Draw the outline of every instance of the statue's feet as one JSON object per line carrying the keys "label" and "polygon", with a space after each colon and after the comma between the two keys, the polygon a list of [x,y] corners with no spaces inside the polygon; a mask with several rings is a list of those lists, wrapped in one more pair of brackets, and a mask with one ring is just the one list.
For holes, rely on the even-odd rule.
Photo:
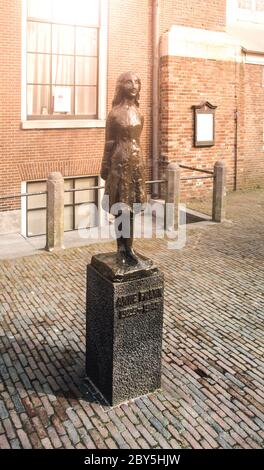
{"label": "statue's feet", "polygon": [[133,250],[129,248],[129,249],[122,250],[118,250],[117,255],[117,261],[118,265],[122,268],[128,267],[135,266],[139,263],[139,259],[136,255]]}
{"label": "statue's feet", "polygon": [[120,276],[132,270],[147,270],[151,269],[153,265],[153,261],[136,254],[132,248],[127,247],[124,249],[119,249],[117,252],[116,259],[118,267],[118,272]]}
{"label": "statue's feet", "polygon": [[139,259],[132,248],[127,248],[126,251],[126,256],[127,260],[130,265],[137,265],[139,263]]}
{"label": "statue's feet", "polygon": [[124,267],[127,263],[126,256],[126,252],[122,250],[119,250],[117,253],[117,262],[120,267]]}

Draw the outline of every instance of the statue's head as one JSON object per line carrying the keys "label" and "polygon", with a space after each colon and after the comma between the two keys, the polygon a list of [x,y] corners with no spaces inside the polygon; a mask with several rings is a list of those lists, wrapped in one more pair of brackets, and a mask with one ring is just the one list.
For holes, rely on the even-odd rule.
{"label": "statue's head", "polygon": [[141,86],[141,81],[137,74],[133,72],[129,71],[124,73],[119,76],[117,80],[114,99],[112,103],[112,107],[119,105],[126,98],[130,99],[134,99],[136,105],[139,106],[139,101]]}

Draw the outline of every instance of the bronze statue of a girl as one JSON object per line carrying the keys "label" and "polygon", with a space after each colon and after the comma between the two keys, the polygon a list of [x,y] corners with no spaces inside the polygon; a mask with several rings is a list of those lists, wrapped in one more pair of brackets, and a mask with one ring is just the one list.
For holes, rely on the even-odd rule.
{"label": "bronze statue of a girl", "polygon": [[105,194],[109,199],[109,213],[114,205],[120,204],[120,210],[114,212],[116,216],[120,216],[122,211],[129,213],[129,226],[128,236],[124,236],[124,232],[118,221],[119,217],[116,217],[117,249],[117,258],[118,264],[122,266],[129,265],[138,265],[139,259],[132,248],[133,240],[133,216],[136,211],[135,207],[140,208],[137,210],[142,210],[146,202],[145,171],[140,145],[140,136],[142,131],[144,119],[139,110],[139,95],[141,87],[141,82],[137,74],[130,72],[121,74],[117,81],[115,95],[112,105],[112,109],[108,116],[106,126],[106,136],[105,147],[101,170],[101,177],[106,180],[105,189]]}

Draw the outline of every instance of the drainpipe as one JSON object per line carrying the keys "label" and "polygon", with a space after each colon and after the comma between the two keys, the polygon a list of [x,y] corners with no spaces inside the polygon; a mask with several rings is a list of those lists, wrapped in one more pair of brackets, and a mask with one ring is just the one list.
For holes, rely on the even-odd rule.
{"label": "drainpipe", "polygon": [[[159,176],[159,31],[160,9],[160,0],[153,0],[152,22],[153,24],[152,38],[153,50],[152,81],[152,88],[152,176],[153,180],[157,180]],[[152,185],[152,198],[158,198],[159,194],[159,187],[157,183]]]}
{"label": "drainpipe", "polygon": [[237,189],[237,184],[238,166],[238,111],[236,108],[235,113],[235,140],[234,165],[234,191],[238,190]]}

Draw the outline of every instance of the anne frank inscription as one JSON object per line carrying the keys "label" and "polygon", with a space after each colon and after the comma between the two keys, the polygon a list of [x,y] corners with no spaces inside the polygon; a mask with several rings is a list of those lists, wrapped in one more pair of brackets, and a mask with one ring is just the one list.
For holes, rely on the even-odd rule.
{"label": "anne frank inscription", "polygon": [[[96,255],[87,269],[88,290],[87,295],[87,354],[86,369],[88,377],[104,396],[110,405],[115,405],[121,402],[153,391],[160,387],[163,307],[163,276],[155,267],[147,277],[140,272],[136,279],[126,279],[122,282],[114,282],[100,272],[100,255]],[[96,257],[98,262],[93,264]]]}
{"label": "anne frank inscription", "polygon": [[163,296],[163,289],[159,288],[155,288],[157,289],[144,290],[137,292],[133,294],[125,295],[118,298],[116,303],[116,307],[118,311],[118,316],[120,319],[133,316],[134,315],[148,313],[158,307]]}

